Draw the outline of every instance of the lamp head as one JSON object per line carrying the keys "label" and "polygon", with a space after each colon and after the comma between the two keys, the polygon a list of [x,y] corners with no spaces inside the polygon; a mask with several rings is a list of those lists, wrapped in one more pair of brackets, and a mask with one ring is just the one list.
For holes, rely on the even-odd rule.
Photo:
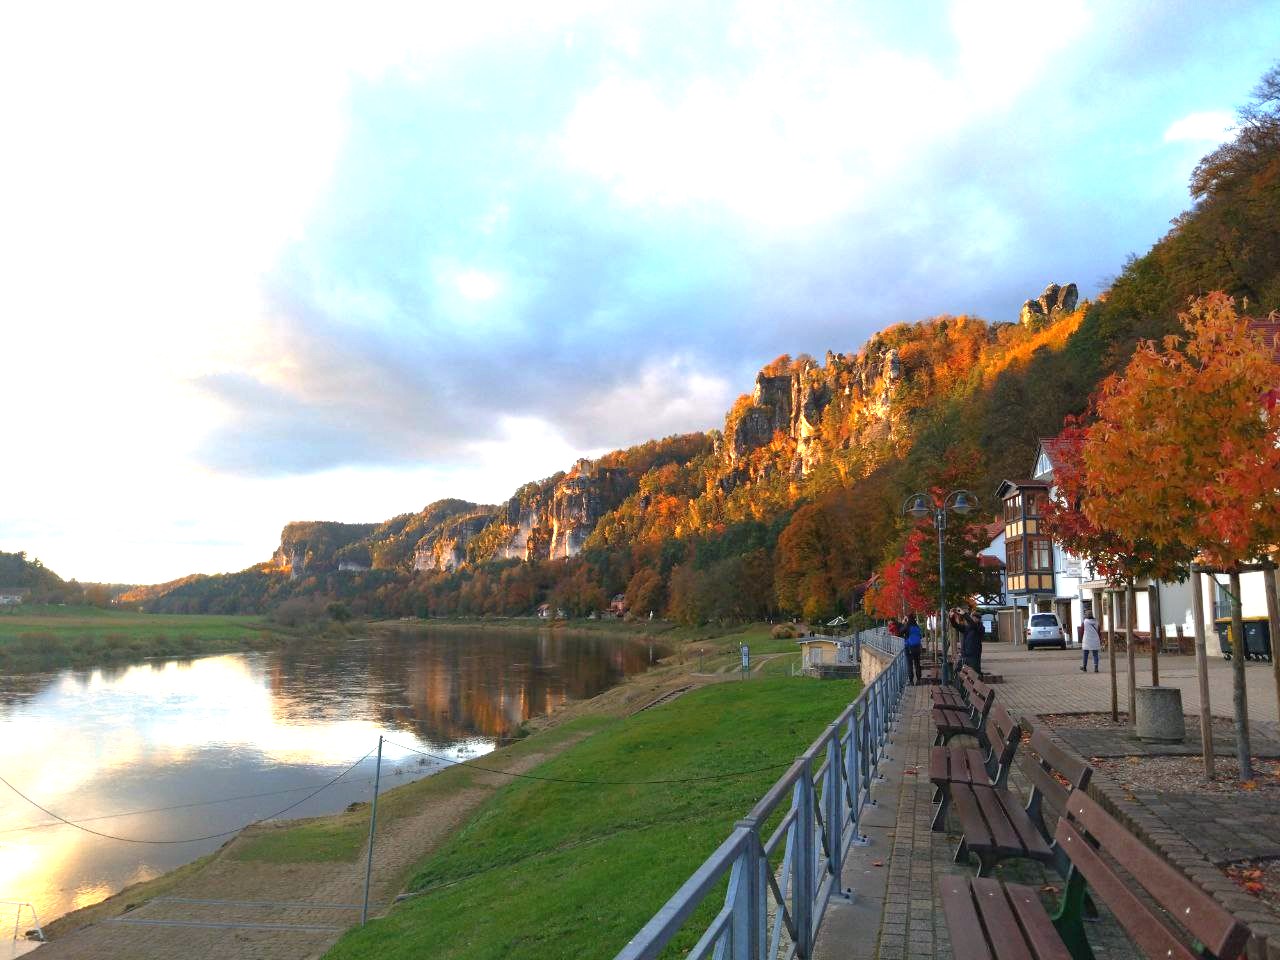
{"label": "lamp head", "polygon": [[977,508],[978,504],[977,499],[970,492],[963,490],[959,490],[953,495],[954,501],[951,508],[954,513],[961,515],[967,515]]}
{"label": "lamp head", "polygon": [[918,519],[924,518],[932,515],[933,509],[927,497],[923,494],[918,493],[910,497],[904,508],[904,513]]}

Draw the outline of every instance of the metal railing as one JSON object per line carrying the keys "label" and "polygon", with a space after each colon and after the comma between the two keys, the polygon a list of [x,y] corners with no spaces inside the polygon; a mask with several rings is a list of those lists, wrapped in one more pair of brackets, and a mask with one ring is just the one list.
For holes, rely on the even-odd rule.
{"label": "metal railing", "polygon": [[[869,842],[858,827],[886,752],[906,679],[906,659],[895,651],[889,664],[791,766],[721,844],[617,956],[615,960],[651,960],[661,954],[689,921],[727,881],[724,903],[685,956],[689,960],[773,960],[778,957],[810,959],[818,929],[831,896],[842,896],[839,877],[850,846]],[[788,796],[791,804],[777,819]],[[878,649],[880,641],[866,641]]]}
{"label": "metal railing", "polygon": [[24,909],[30,912],[36,940],[44,941],[44,935],[34,906],[30,902],[0,901],[0,907],[16,907],[16,912],[12,940],[16,942],[20,937],[20,931],[22,924],[22,917]]}

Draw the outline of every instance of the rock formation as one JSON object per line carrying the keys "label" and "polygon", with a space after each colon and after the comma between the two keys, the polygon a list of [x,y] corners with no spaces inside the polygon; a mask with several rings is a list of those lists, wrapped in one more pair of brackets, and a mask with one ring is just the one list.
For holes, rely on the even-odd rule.
{"label": "rock formation", "polygon": [[1038,299],[1024,301],[1020,313],[1020,320],[1023,325],[1030,325],[1054,320],[1075,310],[1078,300],[1078,288],[1073,282],[1060,287],[1057,283],[1049,283]]}

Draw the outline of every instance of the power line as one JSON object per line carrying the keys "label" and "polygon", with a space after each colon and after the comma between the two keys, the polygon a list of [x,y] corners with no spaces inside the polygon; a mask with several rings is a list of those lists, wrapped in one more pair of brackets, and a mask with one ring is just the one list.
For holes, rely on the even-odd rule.
{"label": "power line", "polygon": [[661,785],[724,780],[778,769],[790,766],[793,761],[772,764],[727,773],[696,777],[642,780],[601,780],[553,777],[527,773],[522,773],[481,766],[468,761],[456,760],[431,754],[388,740],[387,744],[451,765],[465,765],[470,769],[497,774],[510,777],[550,782],[584,785]]}
{"label": "power line", "polygon": [[[251,824],[273,819],[287,813],[339,781],[375,752],[372,749],[336,776],[299,800],[273,813],[233,829],[203,836],[178,839],[170,839],[158,840],[117,836],[92,829],[60,815],[40,804],[20,790],[1,775],[0,782],[28,803],[59,822],[95,836],[107,839],[130,843],[166,845],[188,843],[216,839],[236,834]],[[193,804],[177,806],[193,806],[200,804]]]}

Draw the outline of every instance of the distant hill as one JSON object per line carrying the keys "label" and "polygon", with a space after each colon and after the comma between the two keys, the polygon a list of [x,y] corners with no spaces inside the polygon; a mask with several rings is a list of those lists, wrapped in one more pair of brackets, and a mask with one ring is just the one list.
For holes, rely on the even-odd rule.
{"label": "distant hill", "polygon": [[79,599],[80,587],[70,585],[54,572],[43,566],[39,559],[28,560],[25,552],[12,553],[0,552],[0,587],[24,587],[31,590],[31,602],[68,602],[72,599]]}
{"label": "distant hill", "polygon": [[765,365],[716,430],[646,442],[525,485],[496,508],[451,498],[378,524],[290,523],[271,561],[237,574],[177,581],[153,597],[158,608],[174,610],[263,610],[287,597],[313,594],[348,600],[355,612],[369,615],[527,613],[545,599],[578,614],[602,607],[609,596],[624,592],[631,607],[693,621],[787,614],[814,616],[848,610],[855,592],[881,559],[900,548],[899,507],[905,495],[941,482],[970,487],[991,510],[998,481],[1025,473],[1039,437],[1056,435],[1066,414],[1080,413],[1103,378],[1125,364],[1138,340],[1177,332],[1177,314],[1193,296],[1224,289],[1255,315],[1280,307],[1280,70],[1272,69],[1263,80],[1234,140],[1205,157],[1191,176],[1193,205],[1145,255],[1132,257],[1098,301],[1078,303],[1074,286],[1052,284],[1007,322],[952,315],[893,325],[846,352],[780,357]]}

